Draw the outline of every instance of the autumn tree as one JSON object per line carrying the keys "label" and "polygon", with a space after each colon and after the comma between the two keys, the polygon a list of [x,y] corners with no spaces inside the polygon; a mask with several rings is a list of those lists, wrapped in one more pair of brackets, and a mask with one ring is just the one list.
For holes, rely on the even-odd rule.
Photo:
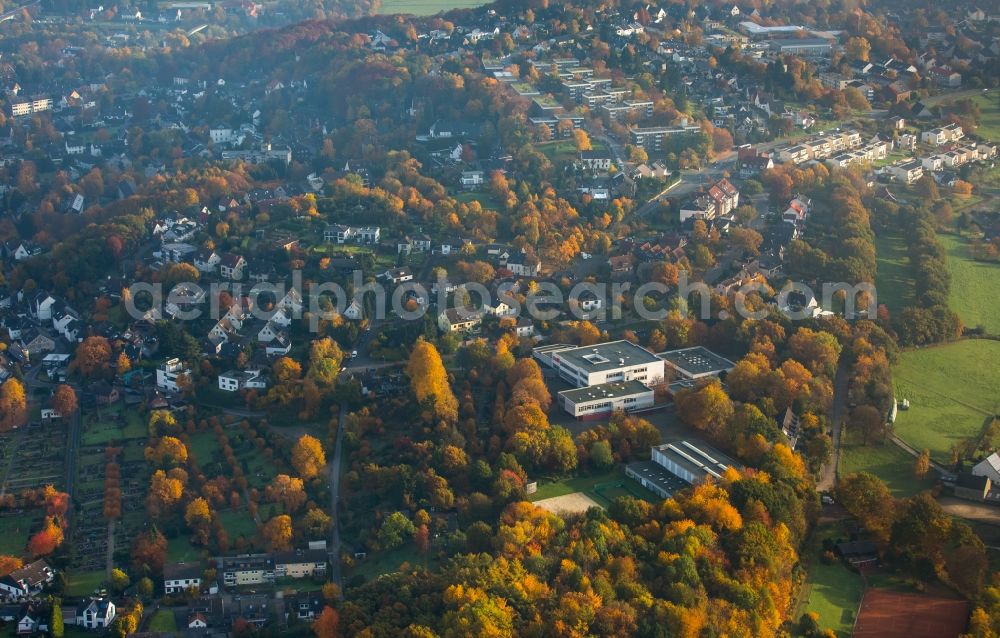
{"label": "autumn tree", "polygon": [[270,502],[280,503],[286,513],[293,513],[302,507],[307,499],[302,479],[291,477],[286,474],[278,474],[265,489],[265,499]]}
{"label": "autumn tree", "polygon": [[123,593],[128,588],[131,583],[129,575],[117,567],[112,570],[110,577],[110,583],[112,590],[119,594]]}
{"label": "autumn tree", "polygon": [[416,531],[416,528],[412,521],[400,512],[397,511],[387,516],[379,529],[378,536],[379,542],[385,550],[391,550],[400,547],[407,539],[412,538]]}
{"label": "autumn tree", "polygon": [[574,142],[578,151],[580,152],[592,150],[592,144],[588,133],[582,129],[574,129],[573,134]]}
{"label": "autumn tree", "polygon": [[848,475],[837,486],[838,501],[853,515],[857,517],[864,527],[883,540],[887,540],[894,520],[895,503],[891,493],[885,483],[873,474],[862,472]]}
{"label": "autumn tree", "polygon": [[70,367],[85,378],[105,378],[109,375],[112,352],[111,345],[106,338],[99,336],[92,336],[86,338],[77,346],[74,359]]}
{"label": "autumn tree", "polygon": [[27,402],[24,387],[20,381],[15,378],[11,377],[0,386],[0,431],[7,431],[19,427],[27,421]]}
{"label": "autumn tree", "polygon": [[307,480],[317,476],[326,464],[326,460],[322,445],[318,439],[307,434],[303,434],[292,447],[291,456],[291,462],[296,471],[302,478]]}
{"label": "autumn tree", "polygon": [[734,411],[732,402],[717,379],[713,379],[694,388],[679,390],[675,396],[675,403],[678,416],[684,423],[714,435],[721,434],[723,427],[733,415]]}
{"label": "autumn tree", "polygon": [[261,530],[262,537],[270,551],[278,551],[290,549],[293,535],[292,522],[290,516],[284,514],[273,517],[264,524]]}
{"label": "autumn tree", "polygon": [[930,468],[930,455],[929,450],[925,449],[915,458],[913,471],[915,479],[923,481],[926,478]]}
{"label": "autumn tree", "polygon": [[142,531],[136,536],[131,545],[130,554],[133,569],[141,573],[160,575],[166,560],[168,545],[167,538],[154,526],[147,531]]}
{"label": "autumn tree", "polygon": [[455,422],[458,414],[458,402],[450,387],[447,374],[440,356],[434,345],[420,338],[413,348],[407,367],[407,373],[410,379],[411,387],[418,403],[428,407],[436,417],[448,422]]}
{"label": "autumn tree", "polygon": [[76,412],[78,405],[77,396],[75,390],[67,384],[60,384],[55,390],[52,397],[52,407],[60,416],[67,417],[71,416]]}
{"label": "autumn tree", "polygon": [[336,611],[327,604],[319,616],[312,625],[312,629],[318,638],[337,638],[338,634],[339,617]]}
{"label": "autumn tree", "polygon": [[337,342],[328,337],[311,342],[309,357],[309,367],[306,377],[320,386],[327,387],[333,384],[338,375],[344,358],[344,354]]}
{"label": "autumn tree", "polygon": [[146,501],[148,514],[153,518],[158,518],[172,509],[182,498],[184,490],[183,482],[179,479],[170,477],[162,470],[158,470],[152,475]]}
{"label": "autumn tree", "polygon": [[320,538],[324,536],[329,532],[332,522],[332,518],[319,508],[314,508],[308,510],[301,520],[301,527],[306,536],[310,538]]}
{"label": "autumn tree", "polygon": [[22,567],[24,562],[18,557],[6,555],[0,555],[0,577],[8,575],[11,572]]}
{"label": "autumn tree", "polygon": [[202,545],[207,544],[211,528],[212,516],[208,501],[204,497],[199,497],[189,502],[185,510],[184,520],[186,524],[194,533],[194,540]]}
{"label": "autumn tree", "polygon": [[148,462],[161,467],[173,465],[182,465],[187,462],[188,456],[188,452],[185,444],[176,437],[169,436],[165,436],[158,439],[153,445],[145,447],[145,457]]}
{"label": "autumn tree", "polygon": [[64,536],[62,527],[51,517],[46,517],[41,529],[28,540],[28,550],[32,555],[37,557],[51,554],[63,541]]}
{"label": "autumn tree", "polygon": [[851,411],[849,420],[851,427],[856,427],[862,434],[863,445],[867,445],[872,436],[877,435],[885,436],[886,426],[886,420],[879,409],[870,405],[860,405]]}

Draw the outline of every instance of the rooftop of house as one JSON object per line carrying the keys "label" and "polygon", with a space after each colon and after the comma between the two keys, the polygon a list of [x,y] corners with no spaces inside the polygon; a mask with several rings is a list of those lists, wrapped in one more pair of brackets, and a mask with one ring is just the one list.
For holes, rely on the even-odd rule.
{"label": "rooftop of house", "polygon": [[163,570],[164,580],[181,580],[200,579],[203,572],[202,566],[198,563],[188,562],[165,564]]}

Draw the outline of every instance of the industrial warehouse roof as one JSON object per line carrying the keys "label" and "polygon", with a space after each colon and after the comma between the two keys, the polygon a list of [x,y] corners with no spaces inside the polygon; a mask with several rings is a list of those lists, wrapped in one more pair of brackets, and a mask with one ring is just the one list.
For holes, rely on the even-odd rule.
{"label": "industrial warehouse roof", "polygon": [[567,363],[580,369],[592,372],[597,372],[658,362],[657,356],[647,350],[628,341],[621,340],[591,346],[579,347],[571,347],[565,350],[551,351],[551,356],[557,356]]}
{"label": "industrial warehouse roof", "polygon": [[641,461],[631,463],[627,465],[628,470],[636,476],[644,479],[658,488],[667,494],[671,494],[688,486],[686,482],[659,465],[650,461]]}
{"label": "industrial warehouse roof", "polygon": [[604,398],[609,399],[619,398],[653,391],[637,380],[632,380],[625,382],[615,382],[596,385],[582,388],[566,390],[558,394],[574,404],[584,403]]}
{"label": "industrial warehouse roof", "polygon": [[712,447],[702,443],[693,443],[689,441],[680,441],[661,445],[655,448],[668,460],[685,469],[700,479],[709,477],[720,478],[728,467],[738,467],[738,464],[728,457]]}
{"label": "industrial warehouse roof", "polygon": [[731,370],[736,365],[732,361],[714,353],[701,346],[664,352],[656,355],[685,376],[691,378],[717,374]]}

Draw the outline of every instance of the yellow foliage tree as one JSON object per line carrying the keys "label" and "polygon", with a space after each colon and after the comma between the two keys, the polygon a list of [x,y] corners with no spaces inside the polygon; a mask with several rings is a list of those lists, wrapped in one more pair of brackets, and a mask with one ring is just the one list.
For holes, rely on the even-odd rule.
{"label": "yellow foliage tree", "polygon": [[458,402],[448,383],[448,377],[440,356],[435,346],[420,338],[416,343],[409,360],[407,371],[411,383],[411,387],[418,402],[429,404],[435,416],[447,422],[457,421],[458,411]]}
{"label": "yellow foliage tree", "polygon": [[297,440],[292,449],[292,465],[303,479],[310,479],[318,475],[326,463],[325,455],[320,441],[314,437],[304,434]]}

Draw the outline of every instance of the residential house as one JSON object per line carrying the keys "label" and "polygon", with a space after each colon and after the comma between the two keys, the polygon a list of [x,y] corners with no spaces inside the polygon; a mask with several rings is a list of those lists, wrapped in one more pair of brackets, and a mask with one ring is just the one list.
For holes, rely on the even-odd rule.
{"label": "residential house", "polygon": [[184,375],[189,378],[192,371],[183,365],[179,358],[172,358],[159,365],[156,371],[156,384],[159,389],[171,392],[176,392],[180,389],[177,382],[179,375]]}
{"label": "residential house", "polygon": [[44,559],[38,559],[15,570],[0,579],[0,592],[11,598],[17,599],[35,596],[43,591],[46,585],[52,582],[55,577],[55,572]]}
{"label": "residential house", "polygon": [[275,578],[274,560],[267,554],[246,554],[234,557],[224,557],[219,560],[220,565],[219,570],[222,575],[224,584],[228,587],[234,587],[246,585],[256,585],[273,582]]}
{"label": "residential house", "polygon": [[498,318],[516,315],[518,310],[505,302],[503,297],[498,297],[491,299],[489,303],[485,304],[484,309],[487,314]]}
{"label": "residential house", "polygon": [[964,132],[961,126],[955,123],[921,132],[920,142],[934,145],[940,145],[961,140],[964,136]]}
{"label": "residential house", "polygon": [[485,181],[484,176],[484,172],[480,170],[474,170],[470,171],[462,171],[460,181],[461,186],[468,189],[472,189],[477,187],[483,185]]}
{"label": "residential house", "polygon": [[449,333],[474,331],[481,325],[484,311],[478,309],[468,308],[448,308],[438,316],[438,325],[442,332]]}
{"label": "residential house", "polygon": [[612,275],[624,276],[631,275],[635,266],[635,257],[631,254],[611,256],[608,260],[608,266]]}
{"label": "residential house", "polygon": [[923,176],[923,166],[919,160],[912,159],[885,167],[886,172],[890,175],[897,181],[908,184],[912,184],[918,180]]}
{"label": "residential house", "polygon": [[91,599],[82,601],[77,607],[76,612],[76,626],[91,630],[96,629],[106,629],[110,626],[116,615],[116,607],[112,601],[102,598],[93,598]]}
{"label": "residential house", "polygon": [[32,327],[30,330],[22,331],[22,335],[20,341],[22,353],[30,360],[33,357],[37,359],[42,357],[43,355],[54,351],[56,346],[55,341]]}
{"label": "residential house", "polygon": [[351,303],[344,309],[343,315],[345,318],[353,321],[360,321],[364,316],[364,310],[362,304],[356,299],[352,299]]}
{"label": "residential house", "polygon": [[209,249],[202,249],[195,253],[192,260],[193,265],[202,273],[213,273],[219,265],[222,259],[216,251]]}
{"label": "residential house", "polygon": [[354,236],[354,230],[352,227],[339,224],[333,224],[327,226],[324,230],[324,241],[330,243],[344,244]]}
{"label": "residential house", "polygon": [[535,333],[534,323],[527,317],[521,317],[518,318],[514,328],[516,334],[519,338],[532,337]]}
{"label": "residential house", "polygon": [[740,177],[745,179],[759,175],[765,170],[773,168],[774,164],[772,157],[767,153],[760,153],[753,146],[746,145],[738,148],[738,156],[737,163]]}
{"label": "residential house", "polygon": [[510,256],[504,267],[516,276],[534,277],[540,273],[541,267],[541,261],[535,256],[524,253],[515,253]]}
{"label": "residential house", "polygon": [[257,369],[243,371],[235,370],[230,370],[219,375],[217,380],[219,389],[228,392],[236,392],[245,389],[266,389],[267,385],[267,381],[261,370]]}
{"label": "residential house", "polygon": [[379,274],[378,278],[393,284],[398,284],[407,282],[413,280],[413,275],[408,267],[403,267],[399,268],[391,269]]}
{"label": "residential house", "polygon": [[46,605],[40,602],[31,601],[22,605],[17,618],[17,635],[29,635],[48,631],[48,620],[51,615],[51,609]]}
{"label": "residential house", "polygon": [[296,549],[291,551],[277,552],[272,553],[274,565],[274,573],[277,578],[285,577],[298,579],[322,576],[326,574],[329,556],[326,550],[320,549]]}
{"label": "residential house", "polygon": [[294,619],[307,622],[314,620],[322,613],[325,603],[321,597],[315,595],[305,594],[294,596],[289,596],[285,598],[285,609],[289,622]]}
{"label": "residential house", "polygon": [[244,271],[246,265],[246,261],[242,256],[231,253],[227,253],[222,256],[220,263],[220,277],[234,281],[239,281],[243,279]]}
{"label": "residential house", "polygon": [[22,240],[15,248],[11,254],[16,261],[22,261],[35,256],[41,255],[44,251],[42,247],[29,240]]}
{"label": "residential house", "polygon": [[581,151],[578,164],[583,168],[595,171],[606,171],[610,170],[612,163],[612,159],[609,153],[601,151]]}
{"label": "residential house", "polygon": [[182,563],[174,563],[165,565],[163,569],[164,581],[164,592],[169,595],[183,592],[190,589],[200,589],[203,571],[200,563]]}

